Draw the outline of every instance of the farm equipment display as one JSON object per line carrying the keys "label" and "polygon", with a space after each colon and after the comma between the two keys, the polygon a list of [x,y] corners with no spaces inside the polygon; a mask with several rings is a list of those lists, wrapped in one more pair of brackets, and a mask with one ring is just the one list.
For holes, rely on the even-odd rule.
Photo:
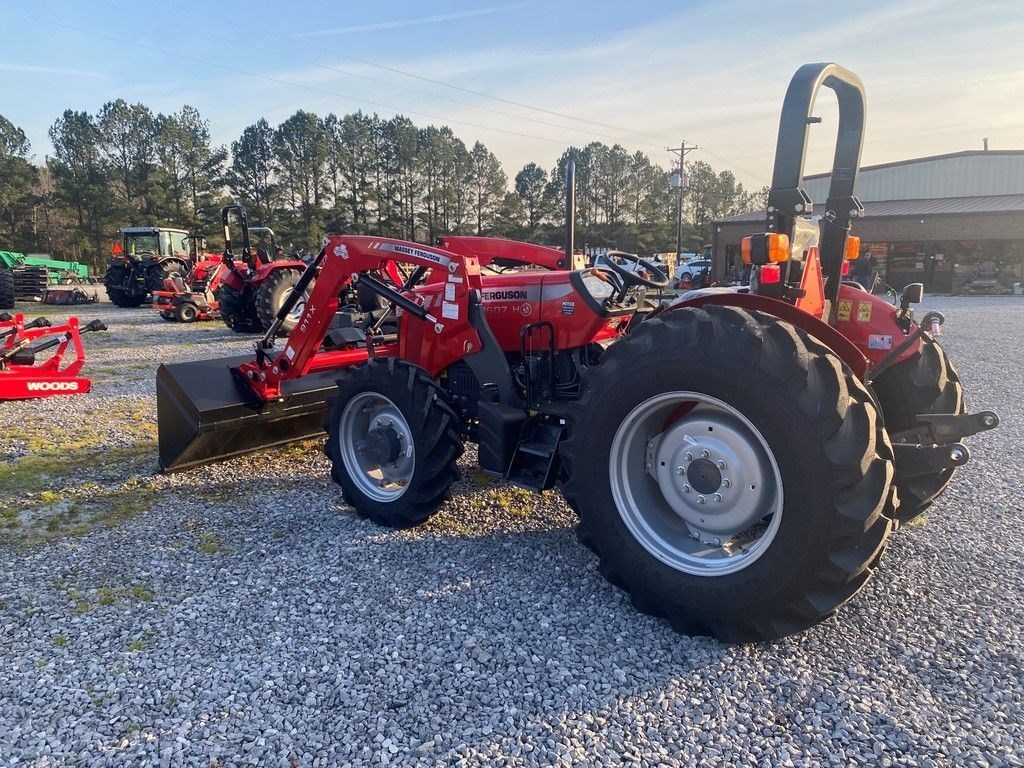
{"label": "farm equipment display", "polygon": [[[274,321],[280,307],[307,266],[305,262],[295,259],[274,259],[277,249],[273,231],[268,227],[249,227],[245,206],[235,204],[222,209],[225,244],[223,259],[227,271],[216,294],[223,320],[228,327],[239,333],[256,333],[266,330]],[[231,229],[232,214],[237,221],[240,231],[241,254],[235,254],[232,249]],[[282,333],[290,332],[299,316],[303,305],[300,301],[291,315],[279,326]],[[262,235],[267,241],[266,246],[254,246],[250,237],[256,234]]]}
{"label": "farm equipment display", "polygon": [[[161,366],[157,375],[160,466],[169,472],[327,432],[325,450],[343,497],[360,515],[385,526],[420,525],[439,509],[455,480],[464,442],[476,442],[480,469],[532,490],[559,488],[579,517],[578,538],[599,557],[601,575],[628,593],[639,611],[666,618],[676,630],[736,641],[773,640],[821,622],[857,594],[872,574],[898,519],[912,517],[933,501],[970,455],[961,438],[998,425],[995,413],[965,414],[961,386],[936,339],[944,318],[934,311],[915,321],[921,286],[905,289],[897,306],[841,281],[846,262],[858,249],[848,230],[863,209],[853,193],[863,138],[864,98],[860,78],[834,64],[809,64],[797,70],[783,105],[765,233],[744,240],[743,255],[752,272],[749,287],[694,290],[658,307],[647,296],[670,281],[656,264],[624,252],[591,269],[571,270],[573,193],[569,182],[565,251],[498,239],[448,237],[432,247],[383,237],[333,236],[297,281],[251,356]],[[839,105],[839,131],[826,213],[819,222],[811,220],[812,202],[801,186],[811,107],[822,86],[835,92]],[[386,331],[379,316],[339,311],[339,294],[354,285],[378,296],[396,325]],[[401,286],[390,285],[376,275],[392,260],[413,270]],[[533,268],[492,275],[487,265],[526,264]],[[275,334],[297,314],[291,335],[275,349]]]}
{"label": "farm equipment display", "polygon": [[[64,323],[56,325],[42,317],[27,323],[22,315],[2,314],[0,318],[0,401],[17,400],[86,393],[92,388],[90,380],[79,375],[85,363],[85,353],[80,334],[107,330],[106,326],[98,319],[81,328],[77,317],[71,317]],[[75,357],[65,364],[64,356],[71,349]]]}
{"label": "farm equipment display", "polygon": [[219,304],[215,297],[228,268],[220,258],[198,260],[185,280],[178,276],[165,278],[163,290],[153,292],[153,308],[158,311],[163,319],[188,323],[198,321],[214,320],[220,317]]}
{"label": "farm equipment display", "polygon": [[[88,266],[77,262],[53,259],[44,255],[28,255],[18,252],[0,251],[0,307],[13,307],[13,300],[9,297],[12,290],[15,299],[25,301],[43,301],[50,286],[80,282],[88,280]],[[1,275],[4,271],[10,271],[8,278]]]}
{"label": "farm equipment display", "polygon": [[190,235],[186,230],[154,227],[126,227],[118,231],[122,239],[112,246],[112,256],[104,278],[104,284],[110,301],[120,307],[138,307],[143,304],[153,291],[163,290],[165,278],[187,275],[195,262],[203,257],[202,250],[206,245],[202,237]]}

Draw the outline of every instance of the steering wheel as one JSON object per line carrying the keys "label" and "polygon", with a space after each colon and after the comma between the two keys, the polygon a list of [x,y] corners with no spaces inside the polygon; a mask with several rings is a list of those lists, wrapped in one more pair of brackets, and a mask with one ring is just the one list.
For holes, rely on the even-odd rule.
{"label": "steering wheel", "polygon": [[[622,286],[616,299],[621,301],[631,286],[641,286],[659,289],[666,287],[670,282],[668,277],[662,269],[653,263],[634,254],[622,251],[612,250],[600,257],[600,267],[609,269],[617,276]],[[649,274],[646,278],[638,271],[630,270],[615,262],[612,257],[617,257],[643,268]]]}

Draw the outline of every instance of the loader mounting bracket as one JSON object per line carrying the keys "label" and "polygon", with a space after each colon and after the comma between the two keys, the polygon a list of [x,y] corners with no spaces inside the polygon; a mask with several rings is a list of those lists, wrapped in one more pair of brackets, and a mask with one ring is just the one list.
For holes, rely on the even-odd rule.
{"label": "loader mounting bracket", "polygon": [[970,458],[969,450],[961,443],[934,445],[925,445],[913,443],[893,443],[895,463],[895,474],[897,478],[904,479],[926,475],[961,466],[967,463]]}

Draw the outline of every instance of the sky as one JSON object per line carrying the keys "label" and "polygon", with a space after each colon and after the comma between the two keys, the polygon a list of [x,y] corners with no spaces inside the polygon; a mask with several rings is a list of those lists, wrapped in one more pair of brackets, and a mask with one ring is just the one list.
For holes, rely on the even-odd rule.
{"label": "sky", "polygon": [[[210,121],[214,142],[227,145],[261,115],[276,124],[299,108],[340,115],[360,109],[385,116],[403,112],[418,125],[448,124],[468,144],[484,141],[512,176],[527,161],[550,167],[566,147],[597,140],[644,152],[667,168],[673,161],[665,146],[683,141],[700,148],[687,156],[733,172],[748,187],[769,183],[780,108],[789,78],[802,63],[832,60],[858,73],[865,82],[868,106],[863,165],[982,147],[985,136],[993,149],[1024,149],[1024,3],[1019,0],[902,0],[848,3],[637,0],[615,2],[572,0],[463,0],[379,2],[241,2],[237,0],[0,0],[0,113],[25,130],[40,163],[51,150],[47,129],[65,108],[96,112],[104,102],[121,97],[167,113],[192,104]],[[828,171],[835,134],[835,100],[825,91],[816,110],[824,122],[812,129],[806,172]]]}

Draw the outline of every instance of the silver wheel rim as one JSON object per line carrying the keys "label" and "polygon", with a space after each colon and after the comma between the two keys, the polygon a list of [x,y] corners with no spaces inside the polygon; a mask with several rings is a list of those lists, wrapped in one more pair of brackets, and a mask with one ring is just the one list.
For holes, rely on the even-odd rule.
{"label": "silver wheel rim", "polygon": [[[343,409],[338,435],[340,453],[349,476],[364,495],[376,501],[385,502],[394,501],[403,495],[411,481],[415,465],[415,449],[411,430],[403,414],[390,399],[376,392],[364,392],[351,398]],[[383,457],[371,448],[384,432],[397,448],[395,456]]]}
{"label": "silver wheel rim", "polygon": [[615,433],[609,456],[609,476],[613,500],[624,523],[641,546],[664,563],[684,573],[705,576],[721,576],[747,568],[767,551],[779,530],[783,509],[783,487],[776,459],[762,435],[742,413],[717,398],[690,391],[665,392],[640,403],[626,416]]}
{"label": "silver wheel rim", "polygon": [[296,323],[300,320],[305,309],[306,303],[309,297],[309,291],[305,291],[290,312],[288,313],[287,318],[294,323]]}

